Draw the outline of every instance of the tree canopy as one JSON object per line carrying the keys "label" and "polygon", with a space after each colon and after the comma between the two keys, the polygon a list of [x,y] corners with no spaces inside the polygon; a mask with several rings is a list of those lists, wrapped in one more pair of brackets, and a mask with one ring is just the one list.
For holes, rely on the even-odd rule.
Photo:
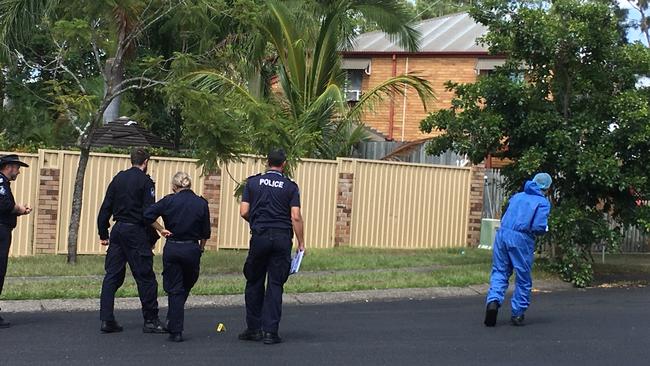
{"label": "tree canopy", "polygon": [[582,287],[591,281],[591,248],[602,243],[613,251],[619,243],[621,226],[636,225],[649,229],[650,208],[638,202],[650,199],[650,177],[647,163],[650,158],[650,89],[637,86],[640,77],[650,75],[650,50],[641,44],[627,42],[623,14],[614,1],[597,1],[559,0],[551,3],[532,1],[483,0],[471,10],[471,15],[490,30],[483,40],[492,53],[507,56],[507,64],[473,84],[447,84],[455,94],[451,108],[434,112],[422,122],[422,130],[429,132],[436,129],[446,132],[428,145],[428,152],[435,154],[449,149],[468,154],[476,164],[489,155],[510,159],[515,162],[503,169],[511,192],[517,191],[535,172],[545,171],[553,176],[551,230],[547,242],[552,244],[551,257],[563,277]]}

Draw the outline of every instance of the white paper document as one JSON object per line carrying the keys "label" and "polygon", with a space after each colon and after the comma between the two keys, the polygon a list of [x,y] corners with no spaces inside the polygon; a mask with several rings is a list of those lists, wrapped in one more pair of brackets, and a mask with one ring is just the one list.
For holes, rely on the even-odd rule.
{"label": "white paper document", "polygon": [[294,274],[298,272],[299,271],[302,260],[303,259],[304,251],[300,250],[295,255],[292,260],[291,265],[290,274]]}

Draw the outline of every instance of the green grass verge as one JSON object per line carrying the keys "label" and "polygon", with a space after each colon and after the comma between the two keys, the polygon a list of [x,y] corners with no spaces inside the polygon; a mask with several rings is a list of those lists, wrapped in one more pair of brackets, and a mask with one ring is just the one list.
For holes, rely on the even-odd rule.
{"label": "green grass verge", "polygon": [[[367,270],[372,269],[395,269],[411,267],[424,267],[434,265],[450,265],[487,264],[491,263],[491,252],[483,250],[463,248],[435,250],[395,250],[343,248],[333,249],[315,249],[309,251],[301,269],[307,271]],[[104,275],[104,256],[80,256],[77,265],[67,265],[65,256],[47,255],[29,257],[11,258],[9,265],[7,276],[15,277]],[[241,272],[247,251],[241,250],[220,250],[220,251],[204,253],[201,263],[202,271],[204,275]],[[157,274],[162,271],[161,255],[154,257],[154,264]]]}
{"label": "green grass verge", "polygon": [[[380,289],[446,287],[455,286],[460,287],[487,283],[489,278],[490,264],[473,264],[448,267],[433,271],[417,272],[398,270],[353,273],[335,272],[329,274],[307,275],[296,275],[291,277],[285,286],[285,292],[291,293],[348,291]],[[4,300],[44,299],[98,298],[101,286],[101,280],[69,277],[45,281],[16,281],[6,285],[3,294]],[[192,295],[213,295],[242,294],[244,287],[244,276],[226,276],[222,278],[206,277],[200,279],[192,291]],[[137,297],[137,289],[132,278],[128,278],[117,293],[117,297]],[[554,278],[551,274],[536,269],[533,276],[537,280]],[[165,295],[159,287],[159,295]]]}

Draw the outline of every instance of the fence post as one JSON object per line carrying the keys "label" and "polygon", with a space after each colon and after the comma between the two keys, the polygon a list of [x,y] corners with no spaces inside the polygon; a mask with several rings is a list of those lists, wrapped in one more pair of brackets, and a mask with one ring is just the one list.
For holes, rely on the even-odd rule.
{"label": "fence post", "polygon": [[217,168],[217,170],[205,176],[204,183],[203,196],[208,202],[208,206],[210,211],[211,239],[209,239],[206,245],[207,249],[214,250],[218,250],[219,246],[218,239],[218,233],[220,214],[221,184],[221,169]]}
{"label": "fence post", "polygon": [[34,254],[56,254],[57,250],[58,232],[60,204],[61,184],[61,178],[60,169],[51,166],[46,169],[45,154],[44,150],[39,150],[39,162],[38,167],[39,171],[36,219],[34,246]]}
{"label": "fence post", "polygon": [[468,219],[468,224],[467,245],[471,247],[477,247],[480,241],[481,219],[482,219],[484,192],[484,179],[486,170],[484,164],[479,164],[471,166],[470,189],[470,203]]}
{"label": "fence post", "polygon": [[335,227],[335,234],[334,243],[335,247],[344,246],[349,246],[351,239],[351,227],[353,204],[354,182],[354,167],[357,165],[352,161],[343,159],[339,159],[339,169],[337,179]]}

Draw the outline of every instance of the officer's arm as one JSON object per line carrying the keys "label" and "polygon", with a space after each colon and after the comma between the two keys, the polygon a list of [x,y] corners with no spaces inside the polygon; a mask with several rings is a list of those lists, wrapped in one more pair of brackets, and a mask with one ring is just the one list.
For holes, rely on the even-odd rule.
{"label": "officer's arm", "polygon": [[9,194],[5,191],[7,193],[3,194],[0,194],[0,213],[4,214],[17,213],[18,208],[14,200],[12,200]]}
{"label": "officer's arm", "polygon": [[206,240],[210,238],[211,237],[211,233],[210,216],[209,207],[206,200],[204,206],[204,210],[202,226],[202,239]]}
{"label": "officer's arm", "polygon": [[298,244],[298,249],[303,251],[305,250],[304,237],[304,224],[302,216],[300,207],[291,207],[291,216],[293,227]]}
{"label": "officer's arm", "polygon": [[151,178],[147,177],[147,180],[145,186],[143,200],[144,208],[146,208],[155,203],[155,185]]}
{"label": "officer's arm", "polygon": [[100,208],[97,220],[98,231],[101,241],[108,240],[109,236],[108,230],[110,225],[109,221],[112,215],[112,211],[114,195],[114,189],[113,182],[111,182],[108,187],[104,200]]}
{"label": "officer's arm", "polygon": [[247,202],[242,201],[240,204],[240,215],[244,220],[249,221],[250,204]]}
{"label": "officer's arm", "polygon": [[240,205],[240,215],[244,220],[249,221],[250,206],[251,194],[249,186],[247,181],[242,194],[242,199]]}
{"label": "officer's arm", "polygon": [[[167,200],[166,201],[166,197],[159,201],[152,204],[145,208],[143,214],[143,220],[145,225],[153,225],[156,221],[162,214],[164,212],[164,208]],[[158,229],[155,226],[153,227]]]}

